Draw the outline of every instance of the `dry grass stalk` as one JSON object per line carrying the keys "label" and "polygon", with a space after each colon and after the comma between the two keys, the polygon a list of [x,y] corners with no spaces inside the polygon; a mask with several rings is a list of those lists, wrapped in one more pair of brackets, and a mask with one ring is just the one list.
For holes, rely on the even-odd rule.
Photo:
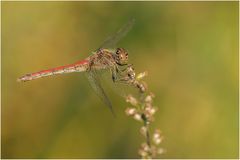
{"label": "dry grass stalk", "polygon": [[165,152],[164,148],[159,147],[163,139],[163,137],[160,130],[159,129],[155,129],[153,133],[154,134],[150,134],[150,126],[151,124],[154,120],[154,115],[157,111],[157,107],[153,106],[153,98],[155,97],[153,93],[149,92],[147,88],[147,84],[143,81],[142,80],[147,74],[147,72],[144,72],[137,75],[136,74],[132,66],[132,65],[128,67],[127,72],[128,84],[129,84],[134,87],[139,91],[140,96],[136,97],[132,95],[125,96],[126,102],[130,103],[133,107],[127,108],[125,112],[129,116],[143,124],[141,128],[140,129],[140,134],[145,138],[145,142],[142,143],[138,152],[142,159],[149,159],[156,158],[158,154],[159,155]]}

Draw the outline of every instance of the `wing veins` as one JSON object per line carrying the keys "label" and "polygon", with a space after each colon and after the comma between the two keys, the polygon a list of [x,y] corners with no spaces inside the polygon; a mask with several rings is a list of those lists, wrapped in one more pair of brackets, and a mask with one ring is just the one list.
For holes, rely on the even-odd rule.
{"label": "wing veins", "polygon": [[99,48],[109,48],[113,47],[129,32],[135,23],[135,19],[131,18],[133,19],[131,19],[124,25],[114,34],[106,39],[103,43]]}
{"label": "wing veins", "polygon": [[94,69],[90,70],[92,71],[88,71],[87,76],[88,80],[89,80],[92,87],[98,96],[110,109],[113,115],[115,116],[115,113],[112,106],[111,102],[105,92],[101,84],[101,83],[100,79],[98,75]]}

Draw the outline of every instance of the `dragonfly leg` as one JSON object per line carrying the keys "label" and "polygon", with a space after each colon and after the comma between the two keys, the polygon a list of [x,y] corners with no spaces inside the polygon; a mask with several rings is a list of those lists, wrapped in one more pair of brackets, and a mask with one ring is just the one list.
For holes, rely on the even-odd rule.
{"label": "dragonfly leg", "polygon": [[120,75],[119,71],[120,71],[118,67],[114,66],[115,67],[111,68],[111,71],[110,69],[112,76],[113,83],[114,82],[118,82],[120,79],[119,75]]}
{"label": "dragonfly leg", "polygon": [[111,71],[110,69],[112,76],[112,78],[113,82],[117,82],[119,78],[118,75],[119,69],[117,67],[113,67],[112,69],[111,67]]}
{"label": "dragonfly leg", "polygon": [[132,65],[133,67],[133,64],[128,64],[125,68],[121,70],[122,72],[127,71],[131,66],[132,68],[133,69]]}
{"label": "dragonfly leg", "polygon": [[128,84],[132,82],[135,78],[135,73],[132,67],[132,65],[128,65],[128,67],[121,70],[120,70],[116,67],[111,70],[112,74],[113,83],[114,82],[119,82]]}

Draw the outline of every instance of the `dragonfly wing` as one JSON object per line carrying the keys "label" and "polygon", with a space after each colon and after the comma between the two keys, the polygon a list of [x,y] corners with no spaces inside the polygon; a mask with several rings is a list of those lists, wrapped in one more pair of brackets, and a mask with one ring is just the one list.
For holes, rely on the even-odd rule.
{"label": "dragonfly wing", "polygon": [[103,88],[101,84],[101,82],[99,76],[96,72],[95,70],[91,70],[86,73],[88,74],[86,74],[89,81],[92,87],[96,93],[101,99],[110,109],[113,115],[115,116],[115,113],[114,113],[112,105]]}
{"label": "dragonfly wing", "polygon": [[99,48],[110,48],[115,47],[116,44],[129,32],[135,23],[135,19],[131,19],[123,26],[114,34],[106,39],[103,43]]}

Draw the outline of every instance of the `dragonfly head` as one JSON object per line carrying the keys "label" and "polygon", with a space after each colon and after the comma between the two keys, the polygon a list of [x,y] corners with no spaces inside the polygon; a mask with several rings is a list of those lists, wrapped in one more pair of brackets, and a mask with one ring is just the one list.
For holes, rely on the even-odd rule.
{"label": "dragonfly head", "polygon": [[120,65],[126,65],[128,61],[128,54],[126,50],[122,48],[117,48],[116,53],[115,59],[117,64]]}

